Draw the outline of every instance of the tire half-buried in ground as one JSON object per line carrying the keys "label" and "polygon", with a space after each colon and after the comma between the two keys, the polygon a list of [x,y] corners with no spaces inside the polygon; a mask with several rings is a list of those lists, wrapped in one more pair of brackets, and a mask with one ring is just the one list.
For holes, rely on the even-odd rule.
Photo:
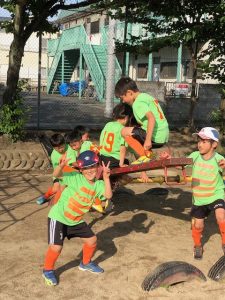
{"label": "tire half-buried in ground", "polygon": [[185,262],[179,261],[174,261],[170,262],[164,263],[158,266],[154,271],[147,275],[142,284],[142,288],[146,291],[149,291],[154,289],[158,287],[163,287],[172,285],[178,283],[191,280],[195,278],[199,278],[205,281],[206,281],[206,277],[204,275],[199,269],[192,265]]}
{"label": "tire half-buried in ground", "polygon": [[215,281],[218,281],[224,278],[225,276],[225,256],[222,256],[211,268],[208,273],[208,277]]}

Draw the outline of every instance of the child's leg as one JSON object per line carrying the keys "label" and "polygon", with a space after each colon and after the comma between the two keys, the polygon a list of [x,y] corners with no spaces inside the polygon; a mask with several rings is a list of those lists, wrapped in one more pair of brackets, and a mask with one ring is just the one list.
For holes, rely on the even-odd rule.
{"label": "child's leg", "polygon": [[82,238],[83,243],[83,258],[82,260],[84,265],[89,264],[93,256],[96,249],[97,243],[97,237],[94,235],[93,237],[87,238]]}
{"label": "child's leg", "polygon": [[56,285],[58,284],[54,271],[54,267],[63,247],[64,235],[64,229],[65,225],[55,220],[48,218],[48,240],[49,246],[47,251],[45,257],[43,272],[42,276],[43,276],[47,285]]}
{"label": "child's leg", "polygon": [[194,218],[192,220],[192,237],[194,242],[194,246],[196,247],[200,247],[201,246],[201,242],[202,234],[204,227],[204,219],[200,219]]}
{"label": "child's leg", "polygon": [[[222,246],[223,244],[225,248],[225,212],[224,208],[219,208],[215,210],[215,214],[216,218],[219,228],[221,234],[222,242]],[[225,249],[224,250],[225,252]]]}
{"label": "child's leg", "polygon": [[132,137],[132,134],[134,127],[124,127],[121,132],[121,133],[124,138],[124,139],[130,147],[131,148],[140,156],[145,156],[145,150],[142,144],[136,139]]}
{"label": "child's leg", "polygon": [[59,245],[56,245],[52,244],[54,245],[49,245],[48,249],[46,253],[44,264],[44,271],[53,270],[56,262],[61,252],[63,246]]}

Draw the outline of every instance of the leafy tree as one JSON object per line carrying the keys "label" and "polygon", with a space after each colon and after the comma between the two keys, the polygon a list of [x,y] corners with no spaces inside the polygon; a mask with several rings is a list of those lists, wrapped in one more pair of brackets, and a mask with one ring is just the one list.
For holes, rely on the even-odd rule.
{"label": "leafy tree", "polygon": [[32,33],[37,33],[37,35],[43,32],[55,32],[59,30],[55,24],[49,20],[49,17],[55,16],[59,10],[63,9],[64,10],[87,6],[99,2],[95,0],[77,1],[70,1],[67,5],[67,1],[47,0],[0,0],[0,6],[8,10],[11,14],[12,19],[10,21],[0,23],[1,27],[5,28],[7,33],[13,33],[13,40],[10,47],[9,56],[9,62],[7,76],[7,85],[3,97],[3,104],[14,104],[16,93],[16,89],[19,77],[19,73],[25,45]]}
{"label": "leafy tree", "polygon": [[126,21],[133,23],[138,23],[143,24],[143,28],[146,29],[147,34],[140,37],[131,37],[130,43],[125,45],[117,42],[119,51],[125,47],[127,51],[132,51],[136,53],[147,53],[155,51],[167,46],[173,46],[177,47],[182,43],[189,51],[191,59],[192,69],[192,79],[191,102],[189,114],[189,128],[194,129],[194,110],[197,102],[196,91],[196,87],[198,63],[200,51],[203,45],[208,41],[213,38],[217,40],[215,33],[215,23],[216,15],[211,12],[218,11],[224,14],[224,8],[222,11],[221,3],[225,0],[175,0],[171,1],[161,0],[129,0],[129,10],[125,10],[120,7],[127,5],[126,0],[102,0],[98,4],[106,9],[112,8],[110,14],[117,19],[124,20],[126,15]]}

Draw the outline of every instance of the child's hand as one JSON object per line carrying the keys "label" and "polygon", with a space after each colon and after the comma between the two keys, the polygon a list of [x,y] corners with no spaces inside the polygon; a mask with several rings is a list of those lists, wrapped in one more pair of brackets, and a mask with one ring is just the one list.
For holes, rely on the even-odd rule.
{"label": "child's hand", "polygon": [[225,167],[225,159],[223,159],[219,161],[219,168],[220,166],[223,170]]}
{"label": "child's hand", "polygon": [[124,164],[119,164],[119,167],[127,167],[129,165],[127,164],[122,163]]}
{"label": "child's hand", "polygon": [[160,160],[165,159],[170,159],[171,157],[171,156],[168,152],[164,151],[159,154],[159,159],[162,159]]}
{"label": "child's hand", "polygon": [[110,176],[110,168],[109,170],[110,160],[107,164],[106,166],[104,163],[105,162],[102,162],[102,166],[103,170],[102,169],[103,173],[103,178],[104,180],[109,178]]}
{"label": "child's hand", "polygon": [[62,169],[64,166],[68,165],[68,163],[71,158],[67,158],[67,157],[63,155],[60,160],[60,164],[59,164]]}
{"label": "child's hand", "polygon": [[150,141],[145,141],[143,146],[144,148],[144,150],[150,150],[152,147],[152,142]]}

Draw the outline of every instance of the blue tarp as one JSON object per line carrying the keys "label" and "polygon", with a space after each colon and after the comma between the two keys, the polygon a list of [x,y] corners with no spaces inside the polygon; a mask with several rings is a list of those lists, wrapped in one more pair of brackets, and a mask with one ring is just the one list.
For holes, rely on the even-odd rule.
{"label": "blue tarp", "polygon": [[84,81],[78,81],[67,83],[61,83],[59,87],[59,91],[62,96],[74,95],[72,94],[76,93],[80,93],[79,92],[80,87],[82,92],[86,87],[86,81],[82,80]]}

